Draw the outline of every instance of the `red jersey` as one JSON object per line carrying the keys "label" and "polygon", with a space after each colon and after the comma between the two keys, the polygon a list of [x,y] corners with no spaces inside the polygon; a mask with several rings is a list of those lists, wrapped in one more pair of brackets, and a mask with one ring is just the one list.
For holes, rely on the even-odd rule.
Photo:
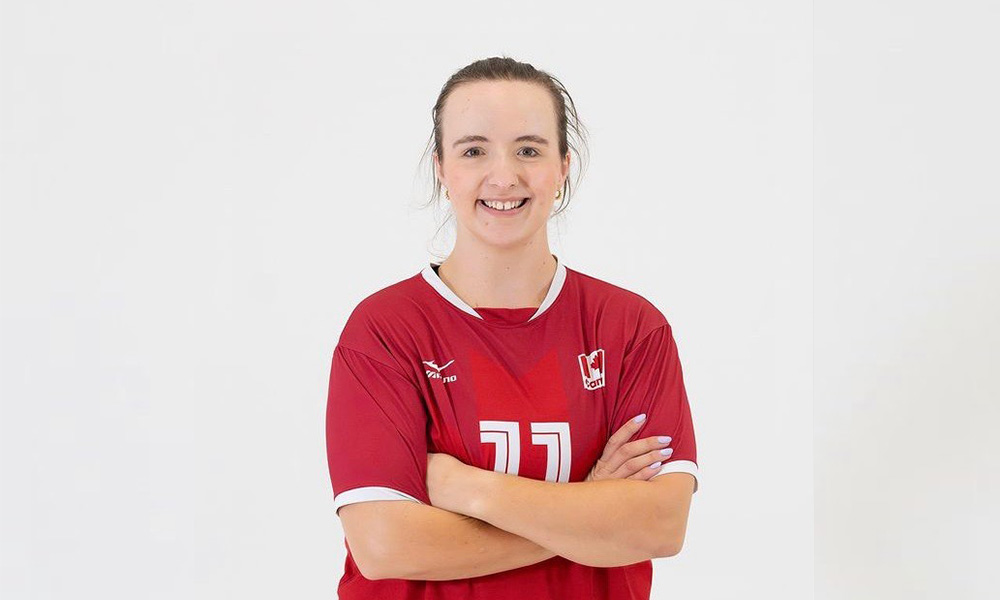
{"label": "red jersey", "polygon": [[[333,354],[327,408],[326,437],[335,510],[349,503],[391,499],[431,504],[426,488],[427,452],[447,453],[474,467],[552,482],[583,482],[611,436],[629,420],[645,412],[647,421],[632,440],[655,435],[671,435],[674,452],[657,473],[684,472],[697,476],[695,436],[675,341],[669,324],[661,312],[640,295],[566,267],[555,256],[558,266],[546,296],[538,308],[470,308],[437,276],[436,264],[430,263],[417,274],[365,297],[350,314]],[[581,565],[560,556],[517,569],[467,579],[444,581],[392,579],[368,580],[359,571],[349,549],[338,590],[341,600],[388,598],[460,600],[590,598],[617,600],[649,599],[653,564],[649,560],[621,567],[604,568]]]}

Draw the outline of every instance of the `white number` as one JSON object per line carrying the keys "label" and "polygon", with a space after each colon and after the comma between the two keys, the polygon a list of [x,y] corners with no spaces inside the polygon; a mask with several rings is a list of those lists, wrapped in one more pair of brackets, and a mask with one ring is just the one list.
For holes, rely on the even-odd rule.
{"label": "white number", "polygon": [[[532,444],[547,446],[547,460],[545,480],[555,482],[569,482],[572,455],[569,422],[531,422]],[[520,424],[516,421],[480,421],[480,437],[482,443],[492,443],[496,445],[494,468],[496,472],[518,475],[520,459]]]}

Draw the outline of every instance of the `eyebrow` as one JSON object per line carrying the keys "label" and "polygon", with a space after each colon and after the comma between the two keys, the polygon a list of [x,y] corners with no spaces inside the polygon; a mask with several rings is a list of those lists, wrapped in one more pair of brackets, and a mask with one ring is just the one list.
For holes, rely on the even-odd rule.
{"label": "eyebrow", "polygon": [[[453,147],[464,143],[475,142],[489,142],[487,137],[480,135],[466,135],[453,143]],[[519,142],[525,141],[532,142],[544,145],[548,145],[548,140],[540,136],[532,134],[518,136],[514,141]]]}

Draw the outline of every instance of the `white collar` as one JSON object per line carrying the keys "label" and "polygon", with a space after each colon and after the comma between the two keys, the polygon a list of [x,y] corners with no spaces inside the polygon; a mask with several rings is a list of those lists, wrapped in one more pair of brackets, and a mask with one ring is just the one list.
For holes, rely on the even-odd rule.
{"label": "white collar", "polygon": [[[464,312],[482,320],[484,318],[459,297],[444,283],[433,268],[432,264],[428,264],[420,271],[423,278],[446,300]],[[557,264],[555,273],[545,297],[536,311],[527,321],[531,321],[539,316],[552,305],[562,288],[566,278],[566,268],[558,258],[558,256],[553,254]]]}

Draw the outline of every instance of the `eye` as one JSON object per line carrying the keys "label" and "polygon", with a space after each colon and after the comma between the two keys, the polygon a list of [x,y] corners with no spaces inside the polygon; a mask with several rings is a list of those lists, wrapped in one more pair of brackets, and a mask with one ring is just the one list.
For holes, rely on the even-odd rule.
{"label": "eye", "polygon": [[528,150],[529,150],[534,153],[527,156],[532,157],[536,157],[540,155],[540,154],[535,148],[531,147],[526,147],[523,149]]}
{"label": "eye", "polygon": [[464,152],[463,152],[462,156],[470,156],[469,153],[470,152],[474,150],[476,150],[477,151],[481,149],[477,147],[474,147],[470,148]]}

